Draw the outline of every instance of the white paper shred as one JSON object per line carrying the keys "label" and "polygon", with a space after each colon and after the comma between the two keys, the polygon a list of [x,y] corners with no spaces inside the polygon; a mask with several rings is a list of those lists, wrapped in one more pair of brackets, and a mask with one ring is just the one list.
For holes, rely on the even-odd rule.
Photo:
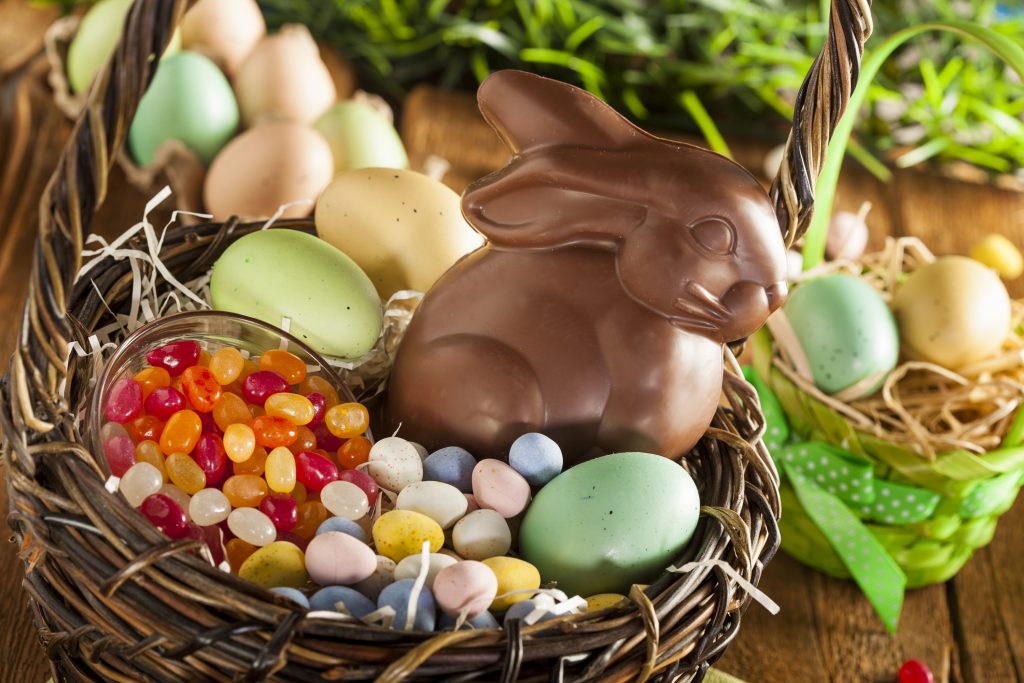
{"label": "white paper shred", "polygon": [[770,613],[776,616],[780,611],[780,606],[776,603],[765,593],[759,589],[746,579],[732,566],[723,560],[719,559],[709,559],[700,561],[687,563],[680,567],[672,566],[668,567],[666,571],[673,573],[687,573],[697,569],[709,568],[713,566],[719,567],[754,599]]}

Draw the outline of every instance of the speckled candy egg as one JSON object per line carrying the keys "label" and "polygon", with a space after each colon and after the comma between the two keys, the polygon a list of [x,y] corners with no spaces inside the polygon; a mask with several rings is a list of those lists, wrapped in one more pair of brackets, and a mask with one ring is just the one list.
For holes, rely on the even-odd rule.
{"label": "speckled candy egg", "polygon": [[407,485],[423,480],[423,462],[411,443],[399,437],[387,437],[375,442],[370,451],[367,471],[380,486],[390,491],[401,492]]}
{"label": "speckled candy egg", "polygon": [[395,505],[396,509],[412,510],[423,514],[433,519],[445,530],[450,527],[466,514],[468,502],[463,493],[453,486],[442,482],[434,481],[421,481],[412,483],[404,487],[398,497]]}
{"label": "speckled candy egg", "polygon": [[393,628],[405,630],[433,631],[436,624],[436,604],[430,589],[423,586],[416,601],[416,613],[409,625],[408,621],[412,590],[415,583],[412,579],[404,579],[385,587],[378,598],[378,609],[389,605],[395,612]]}
{"label": "speckled candy egg", "polygon": [[366,579],[372,575],[377,567],[376,557],[367,545],[347,534],[339,532],[327,532],[314,537],[307,546],[305,561],[307,570],[313,581],[321,585],[341,585],[352,584]]}
{"label": "speckled candy egg", "polygon": [[507,609],[517,602],[528,599],[531,594],[525,592],[520,594],[519,591],[529,591],[540,587],[541,579],[539,571],[530,563],[518,558],[499,556],[486,559],[482,562],[490,568],[497,578],[498,584],[497,595],[504,595],[508,593],[518,593],[495,599],[491,606],[492,611],[501,612]]}
{"label": "speckled candy egg", "polygon": [[444,543],[444,534],[437,522],[423,514],[407,510],[392,510],[381,515],[373,525],[372,534],[377,552],[397,562],[410,555],[422,552],[423,542],[429,542],[430,552],[437,552]]}
{"label": "speckled candy egg", "polygon": [[477,463],[476,459],[465,449],[455,446],[442,448],[427,456],[423,461],[424,479],[443,482],[454,486],[464,493],[472,493],[472,473]]}
{"label": "speckled candy egg", "polygon": [[435,579],[433,587],[433,593],[438,606],[447,614],[454,616],[464,612],[470,617],[480,614],[487,610],[497,594],[498,582],[494,574],[487,565],[476,561],[461,561],[441,570]]}
{"label": "speckled candy egg", "polygon": [[600,457],[577,465],[555,478],[540,491],[527,511],[520,530],[520,551],[523,558],[535,566],[545,581],[556,581],[559,588],[570,595],[606,592],[627,592],[632,583],[651,581],[683,552],[697,524],[700,503],[695,483],[680,465],[662,456],[643,453],[620,453]]}
{"label": "speckled candy egg", "polygon": [[309,578],[305,565],[305,557],[303,551],[292,543],[284,541],[276,541],[258,549],[243,562],[238,572],[240,577],[266,588],[280,587],[301,588]]}
{"label": "speckled candy egg", "polygon": [[537,433],[527,433],[517,438],[512,444],[509,454],[509,465],[526,479],[530,485],[538,487],[543,486],[561,472],[563,465],[563,455],[559,446],[555,441],[543,434]]}
{"label": "speckled candy egg", "polygon": [[857,385],[856,396],[847,396],[852,399],[871,394],[879,388],[899,360],[899,340],[895,320],[887,304],[873,287],[859,278],[844,274],[836,274],[810,280],[796,287],[784,307],[785,314],[809,362],[815,383],[824,393],[835,394]]}
{"label": "speckled candy egg", "polygon": [[[478,615],[467,619],[463,622],[462,629],[479,629],[500,628],[500,624],[493,614],[488,611],[485,611]],[[442,613],[438,620],[438,630],[454,629],[457,617]]]}
{"label": "speckled candy egg", "polygon": [[361,593],[352,588],[345,586],[327,586],[319,590],[310,597],[309,602],[310,608],[316,610],[342,611],[341,607],[350,615],[359,619],[376,610],[376,604]]}
{"label": "speckled candy egg", "polygon": [[[394,571],[394,580],[417,578],[422,566],[422,552],[404,557],[397,565]],[[443,569],[454,564],[459,561],[451,556],[439,553],[429,553],[428,558],[428,565],[426,583],[427,587],[432,587],[437,574]]]}
{"label": "speckled candy egg", "polygon": [[495,510],[506,518],[514,517],[525,509],[530,499],[530,487],[526,479],[504,462],[493,459],[484,459],[477,464],[472,473],[473,494],[479,507]]}
{"label": "speckled candy egg", "polygon": [[395,579],[396,562],[389,558],[378,554],[376,557],[376,567],[374,572],[367,578],[353,585],[360,593],[375,601],[384,587],[392,583]]}
{"label": "speckled candy egg", "polygon": [[511,547],[511,533],[507,520],[499,513],[490,509],[481,509],[470,513],[457,522],[452,531],[452,543],[460,556],[467,559],[480,560],[506,554]]}

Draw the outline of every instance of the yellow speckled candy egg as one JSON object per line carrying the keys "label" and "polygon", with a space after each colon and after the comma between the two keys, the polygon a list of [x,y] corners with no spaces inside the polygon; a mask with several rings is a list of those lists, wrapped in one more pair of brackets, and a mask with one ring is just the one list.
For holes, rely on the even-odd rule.
{"label": "yellow speckled candy egg", "polygon": [[407,510],[393,510],[382,515],[373,526],[372,533],[377,552],[397,562],[410,555],[421,552],[423,541],[430,543],[430,552],[435,553],[442,547],[444,540],[443,530],[437,522],[423,514]]}
{"label": "yellow speckled candy egg", "polygon": [[370,277],[382,298],[386,300],[397,291],[407,289],[426,291],[458,259],[481,246],[484,240],[463,218],[458,195],[445,185],[420,173],[401,169],[367,168],[339,174],[321,195],[316,208],[316,229],[321,237],[350,256]]}
{"label": "yellow speckled candy egg", "polygon": [[507,593],[536,589],[540,586],[541,578],[538,569],[528,562],[517,558],[501,556],[486,559],[482,562],[491,569],[497,578],[498,584],[497,597],[491,604],[491,610],[495,612],[502,612],[515,603],[531,598],[530,593],[521,593],[504,597],[499,597]]}
{"label": "yellow speckled candy egg", "polygon": [[239,570],[239,577],[266,588],[281,587],[301,588],[308,581],[304,552],[292,543],[284,541],[276,541],[258,549],[243,562]]}
{"label": "yellow speckled candy egg", "polygon": [[586,598],[587,602],[587,613],[598,612],[613,606],[626,599],[625,595],[614,593],[603,593],[590,596]]}

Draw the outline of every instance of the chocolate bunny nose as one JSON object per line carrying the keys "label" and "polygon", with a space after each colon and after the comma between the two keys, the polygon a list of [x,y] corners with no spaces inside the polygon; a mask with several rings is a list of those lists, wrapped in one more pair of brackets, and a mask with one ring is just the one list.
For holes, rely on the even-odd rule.
{"label": "chocolate bunny nose", "polygon": [[769,311],[773,312],[779,308],[786,300],[788,296],[788,287],[786,281],[781,281],[764,289],[767,297]]}
{"label": "chocolate bunny nose", "polygon": [[729,321],[720,328],[721,342],[728,342],[748,336],[759,328],[770,313],[777,309],[786,300],[787,290],[786,282],[779,282],[767,287],[753,281],[742,281],[732,286],[722,298],[722,302],[729,310]]}

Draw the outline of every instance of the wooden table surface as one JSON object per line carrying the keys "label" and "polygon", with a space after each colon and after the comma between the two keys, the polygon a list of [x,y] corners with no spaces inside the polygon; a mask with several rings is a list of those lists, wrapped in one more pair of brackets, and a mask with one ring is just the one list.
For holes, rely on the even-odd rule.
{"label": "wooden table surface", "polygon": [[[894,681],[899,664],[910,657],[927,661],[940,683],[1024,683],[1024,573],[1020,567],[1024,541],[1024,502],[1020,502],[1003,518],[992,544],[981,550],[952,582],[909,593],[897,635],[891,638],[853,584],[825,577],[780,554],[767,570],[761,585],[783,608],[774,618],[755,605],[746,613],[741,633],[717,667],[753,683],[841,682],[880,683]],[[37,201],[71,125],[51,106],[45,84],[45,67],[38,58],[42,32],[54,16],[53,10],[30,8],[20,0],[0,0],[0,322],[0,371],[5,369],[17,330],[33,244]],[[999,232],[1024,245],[1024,194],[913,172],[899,172],[891,183],[882,184],[853,166],[844,175],[839,207],[856,211],[863,201],[873,202],[869,222],[875,247],[888,235],[920,235],[936,253],[963,253],[985,232]],[[456,188],[501,164],[505,154],[464,96],[421,91],[407,103],[402,130],[415,165],[431,152],[453,164],[446,180]],[[49,674],[21,584],[23,573],[17,545],[10,543],[0,547],[0,683],[45,681]],[[146,196],[128,187],[115,172],[108,201],[97,224],[103,232],[118,233],[139,219]],[[764,146],[755,144],[736,148],[738,159],[751,169],[761,169]],[[0,514],[6,523],[7,494],[0,486]],[[1024,295],[1024,283],[1010,283],[1015,296]],[[444,131],[459,130],[456,140]],[[14,538],[4,522],[5,538]]]}

